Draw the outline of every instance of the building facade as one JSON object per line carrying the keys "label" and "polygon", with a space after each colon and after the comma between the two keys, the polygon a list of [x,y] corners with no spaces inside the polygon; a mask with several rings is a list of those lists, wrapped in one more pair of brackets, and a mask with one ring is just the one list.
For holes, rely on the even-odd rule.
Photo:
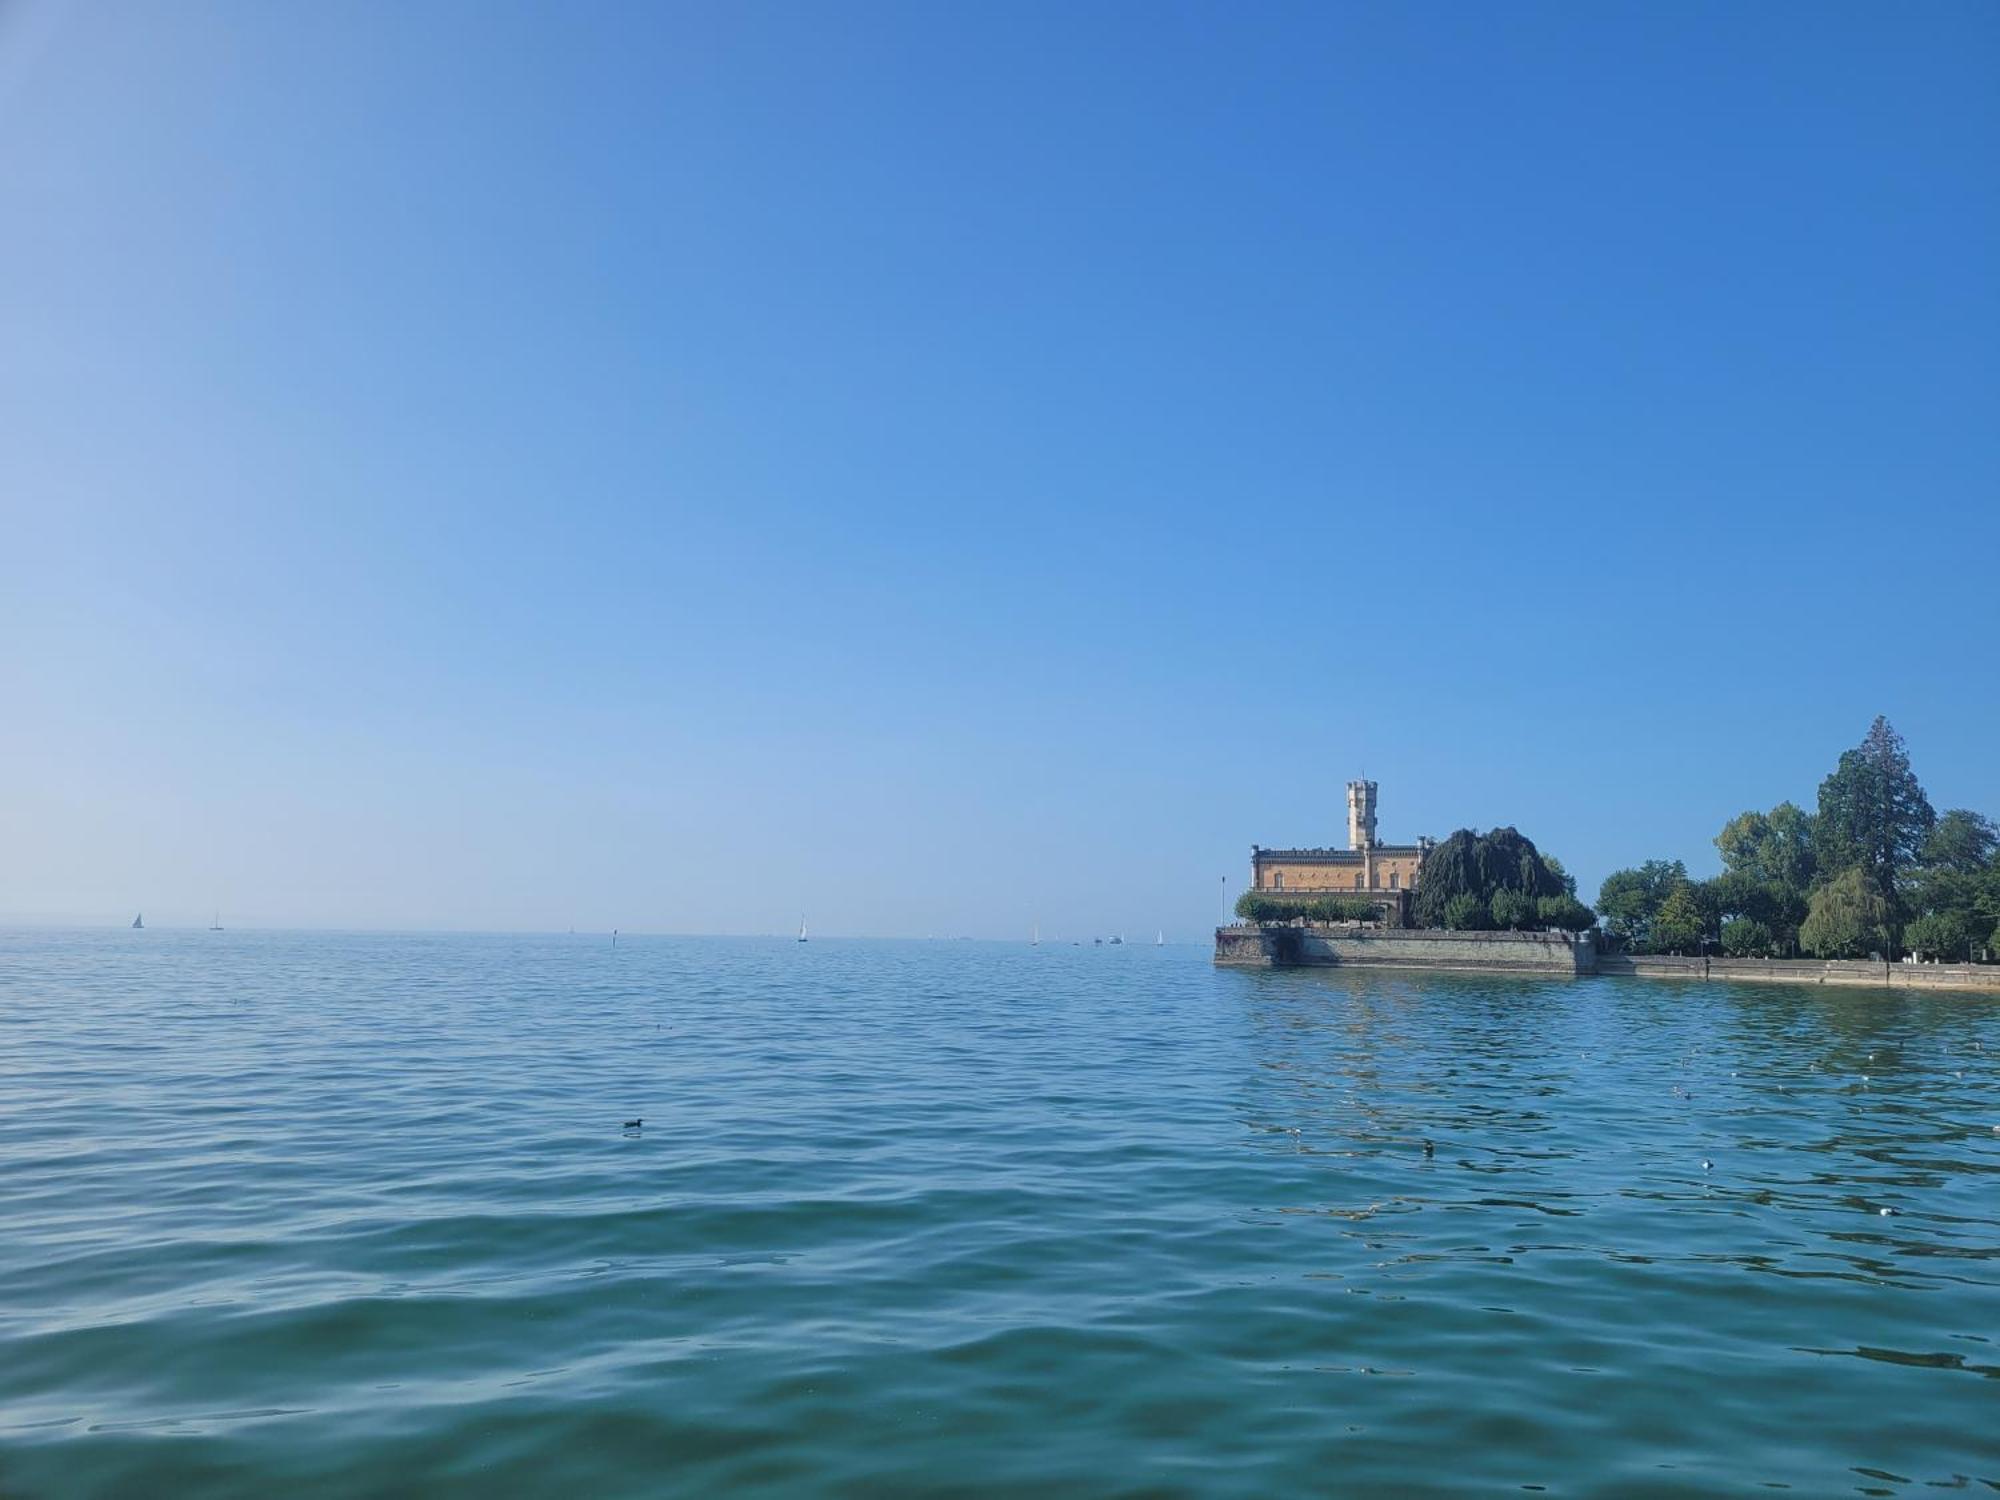
{"label": "building facade", "polygon": [[1267,849],[1253,844],[1251,889],[1262,892],[1305,892],[1376,897],[1395,892],[1399,899],[1391,903],[1399,909],[1407,903],[1403,894],[1417,889],[1424,861],[1435,841],[1424,837],[1411,844],[1382,844],[1376,838],[1377,783],[1358,779],[1347,784],[1349,848]]}

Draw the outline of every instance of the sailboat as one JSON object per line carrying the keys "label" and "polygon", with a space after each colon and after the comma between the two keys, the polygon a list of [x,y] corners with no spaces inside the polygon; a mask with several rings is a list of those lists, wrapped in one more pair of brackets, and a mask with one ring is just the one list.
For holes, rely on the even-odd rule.
{"label": "sailboat", "polygon": [[802,914],[799,932],[796,941],[800,943],[804,943],[808,941],[806,929],[806,921],[804,915]]}
{"label": "sailboat", "polygon": [[143,915],[142,914],[136,914],[131,926],[133,930],[143,930]]}
{"label": "sailboat", "polygon": [[219,908],[216,913],[209,929],[212,932],[219,932],[224,930],[219,919]]}
{"label": "sailboat", "polygon": [[1039,946],[1039,928],[1038,923],[1034,924],[1031,939],[1031,946]]}
{"label": "sailboat", "polygon": [[1156,934],[1156,946],[1164,946],[1164,937],[1163,928]]}

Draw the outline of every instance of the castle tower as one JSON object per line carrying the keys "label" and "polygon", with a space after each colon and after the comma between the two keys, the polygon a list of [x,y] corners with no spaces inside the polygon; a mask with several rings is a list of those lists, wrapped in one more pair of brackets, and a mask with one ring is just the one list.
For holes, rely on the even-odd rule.
{"label": "castle tower", "polygon": [[1356,850],[1366,850],[1375,846],[1377,784],[1369,780],[1353,780],[1347,786],[1349,848]]}

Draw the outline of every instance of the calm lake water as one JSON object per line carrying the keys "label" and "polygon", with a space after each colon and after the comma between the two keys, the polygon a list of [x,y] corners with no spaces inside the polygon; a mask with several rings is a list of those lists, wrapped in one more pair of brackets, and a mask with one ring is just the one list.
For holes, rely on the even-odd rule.
{"label": "calm lake water", "polygon": [[1564,982],[1212,970],[1206,950],[943,943],[375,936],[126,931],[0,934],[0,1495],[876,1495],[884,1493],[1550,1495],[1909,1494],[2000,1486],[2000,1000],[1605,980]]}

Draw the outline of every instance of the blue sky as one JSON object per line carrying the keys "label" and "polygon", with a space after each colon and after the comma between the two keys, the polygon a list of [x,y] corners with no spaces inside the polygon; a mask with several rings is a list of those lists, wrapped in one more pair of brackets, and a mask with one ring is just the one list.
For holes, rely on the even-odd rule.
{"label": "blue sky", "polygon": [[1739,809],[1801,799],[1880,711],[1904,732],[1934,803],[1999,812],[2000,11],[1989,5],[161,5],[16,3],[0,16],[0,917],[331,925],[776,932],[807,910],[825,933],[1201,933],[1252,844],[1339,842],[1346,779],[1378,779],[1384,838],[1514,822],[1583,878],[1654,855],[1712,869],[1714,830]]}

